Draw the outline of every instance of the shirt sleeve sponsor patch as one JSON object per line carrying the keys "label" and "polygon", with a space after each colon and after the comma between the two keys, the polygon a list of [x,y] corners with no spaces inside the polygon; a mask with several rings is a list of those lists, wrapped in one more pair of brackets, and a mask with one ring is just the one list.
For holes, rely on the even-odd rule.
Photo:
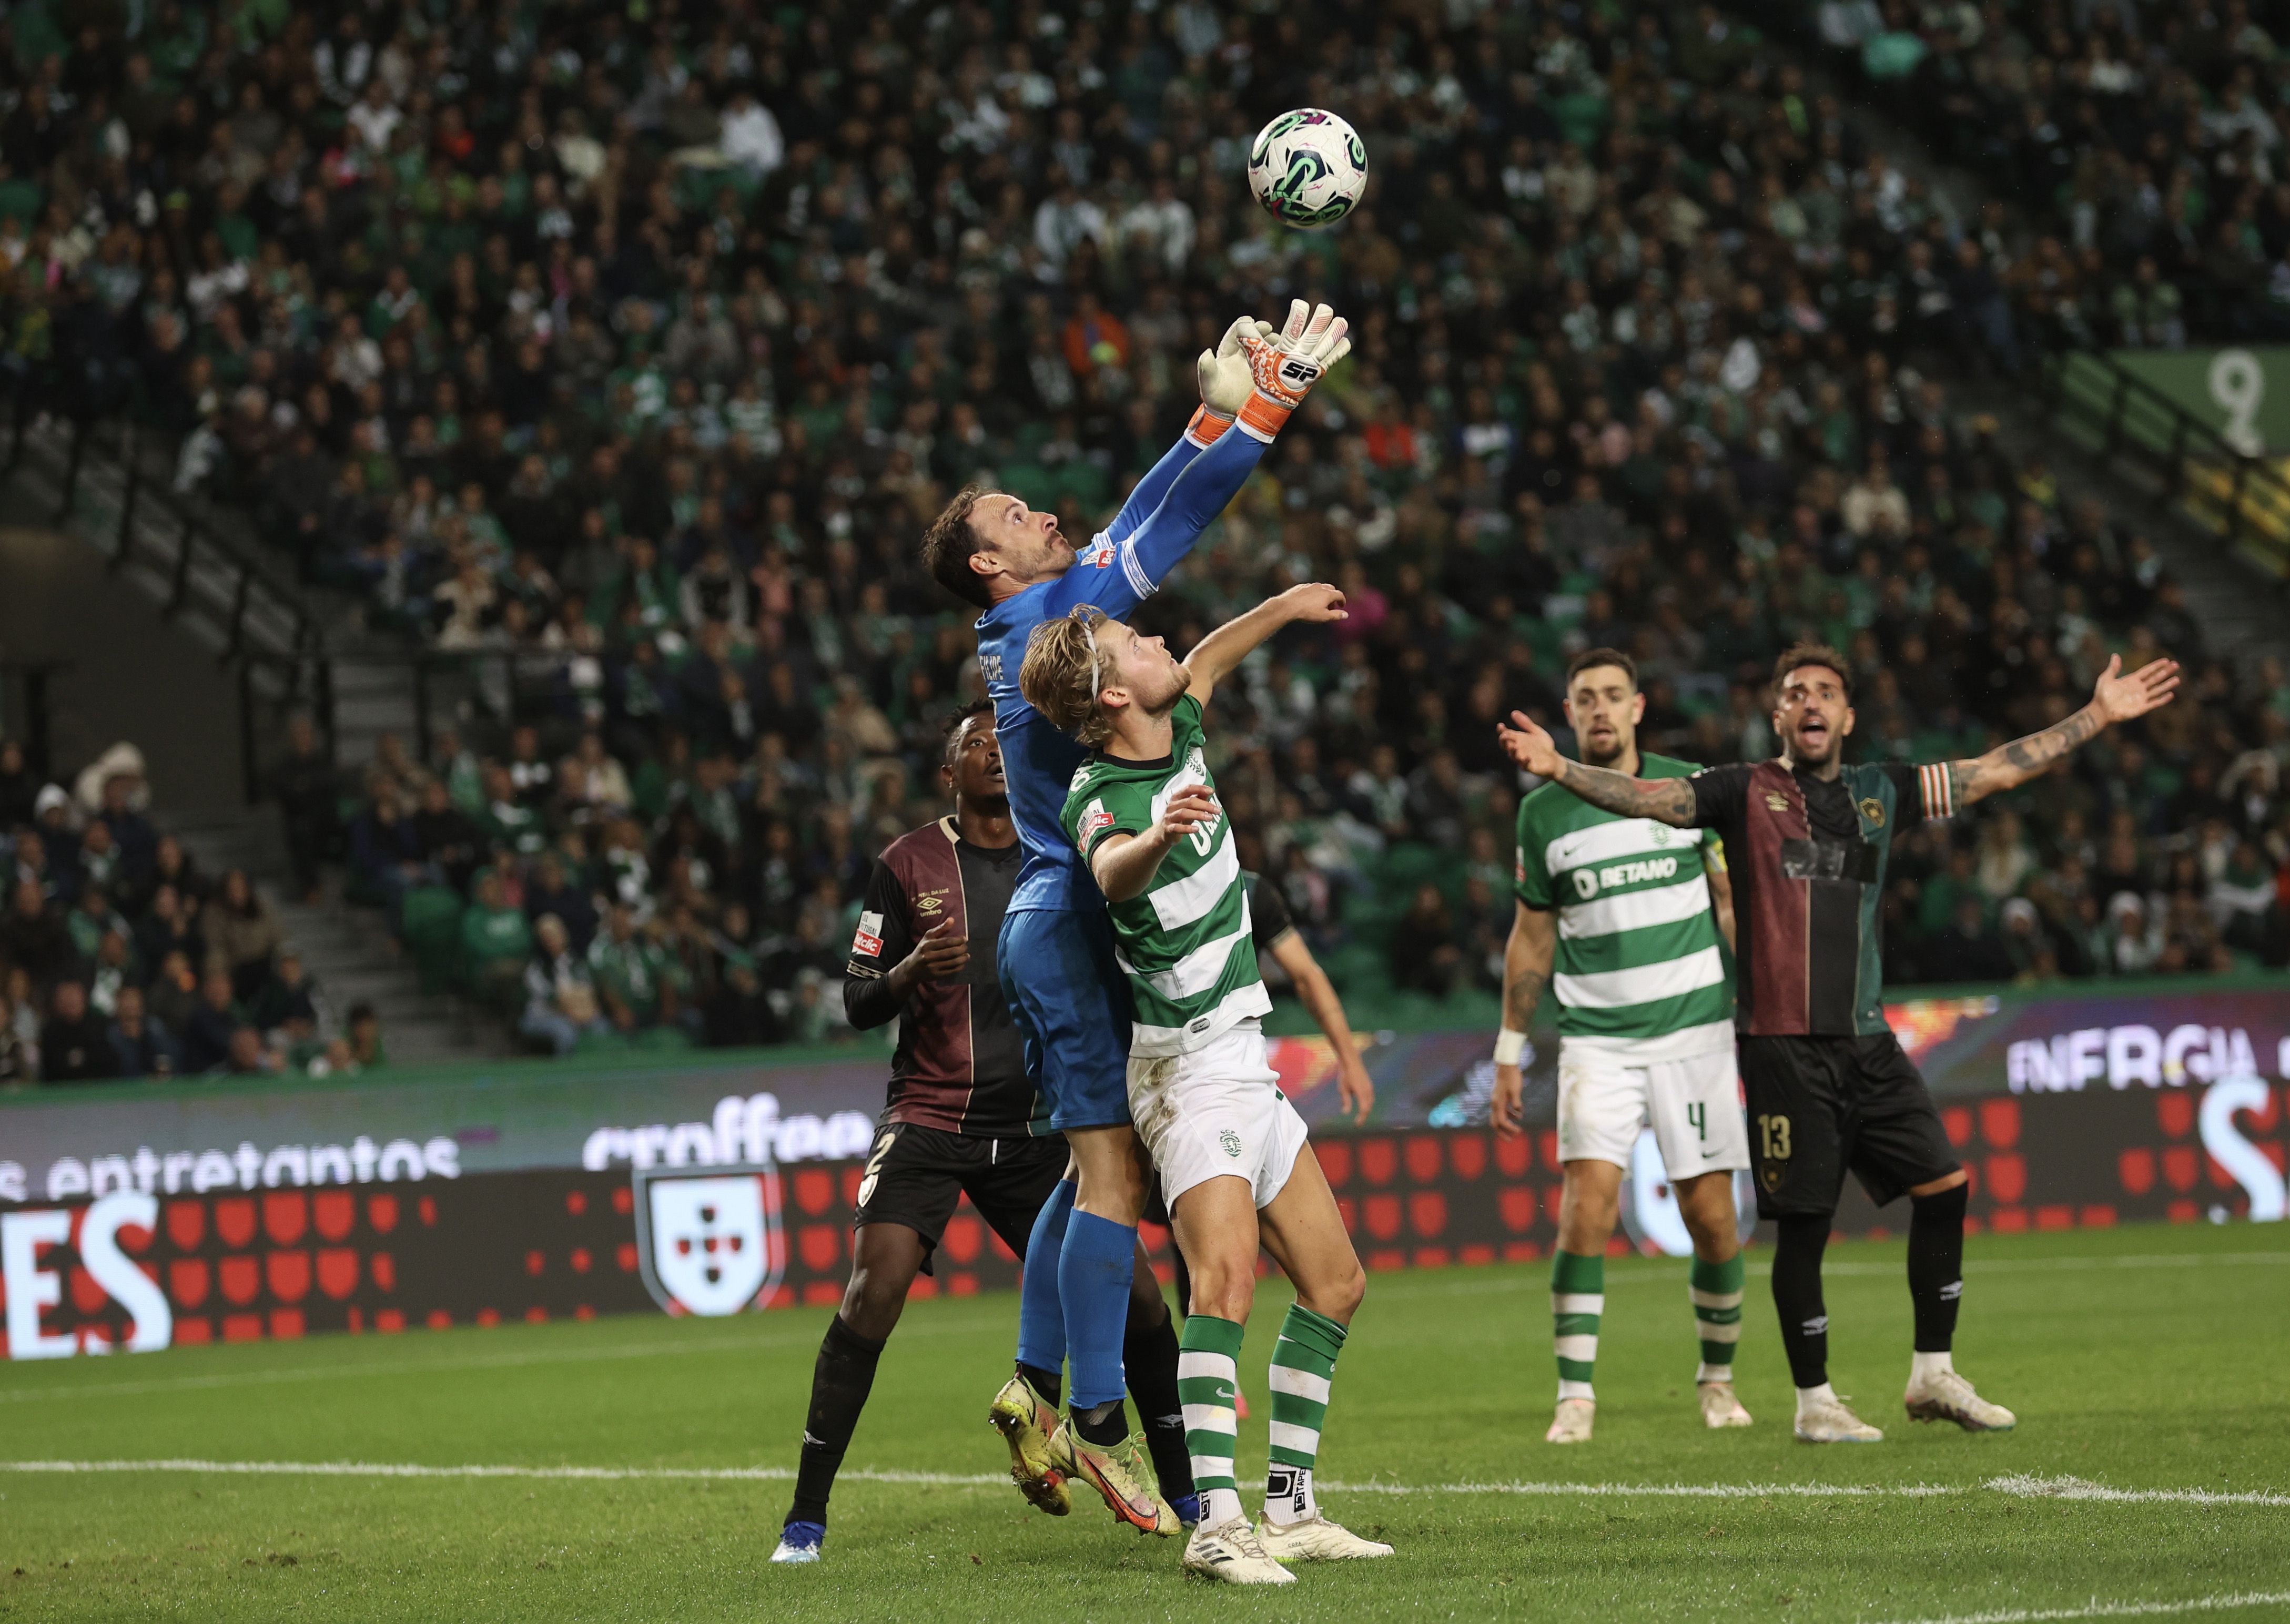
{"label": "shirt sleeve sponsor patch", "polygon": [[1096,836],[1113,827],[1117,820],[1114,815],[1105,808],[1101,800],[1093,800],[1084,810],[1077,822],[1076,835],[1077,849],[1085,855],[1088,853]]}
{"label": "shirt sleeve sponsor patch", "polygon": [[880,957],[884,946],[881,934],[884,925],[884,915],[877,911],[862,911],[859,919],[852,950],[855,956]]}

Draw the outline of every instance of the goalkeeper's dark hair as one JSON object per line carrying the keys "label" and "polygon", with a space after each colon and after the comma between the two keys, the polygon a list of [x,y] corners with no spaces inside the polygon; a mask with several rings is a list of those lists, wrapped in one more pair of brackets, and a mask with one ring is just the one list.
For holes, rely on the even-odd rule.
{"label": "goalkeeper's dark hair", "polygon": [[1093,605],[1078,605],[1066,617],[1039,623],[1031,634],[1018,680],[1022,696],[1054,726],[1093,749],[1111,736],[1111,726],[1099,703],[1099,695],[1114,675],[1110,655],[1098,647],[1095,633],[1110,619]]}
{"label": "goalkeeper's dark hair", "polygon": [[1832,646],[1807,640],[1793,644],[1777,657],[1774,670],[1773,682],[1776,700],[1782,683],[1790,674],[1803,668],[1813,667],[1828,668],[1835,674],[1842,688],[1848,705],[1853,701],[1854,681],[1851,666],[1844,655]]}
{"label": "goalkeeper's dark hair", "polygon": [[1569,690],[1575,676],[1584,670],[1609,667],[1619,668],[1624,673],[1634,691],[1638,687],[1638,675],[1635,660],[1625,652],[1611,647],[1601,646],[1585,650],[1574,656],[1566,667],[1563,686]]}
{"label": "goalkeeper's dark hair", "polygon": [[972,702],[955,712],[947,719],[942,731],[942,764],[950,769],[954,764],[957,747],[965,725],[972,718],[982,716],[988,718],[990,726],[996,710],[990,700],[981,699]]}
{"label": "goalkeeper's dark hair", "polygon": [[991,492],[977,484],[962,486],[925,532],[920,547],[921,563],[931,576],[953,595],[981,609],[991,607],[992,600],[982,577],[970,567],[970,560],[979,548],[980,539],[970,521],[976,502]]}

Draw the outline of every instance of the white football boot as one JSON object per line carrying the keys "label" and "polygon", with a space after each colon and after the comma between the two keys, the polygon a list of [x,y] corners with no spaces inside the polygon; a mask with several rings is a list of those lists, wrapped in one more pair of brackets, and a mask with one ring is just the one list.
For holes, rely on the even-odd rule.
{"label": "white football boot", "polygon": [[1554,1420],[1546,1434],[1546,1442],[1556,1444],[1573,1444],[1588,1442],[1591,1439],[1595,1415],[1595,1400],[1570,1397],[1557,1400]]}
{"label": "white football boot", "polygon": [[1798,1441],[1816,1444],[1881,1442],[1885,1436],[1880,1429],[1859,1420],[1841,1398],[1831,1396],[1799,1405],[1795,1420],[1794,1435]]}
{"label": "white football boot", "polygon": [[1285,1585],[1295,1582],[1294,1576],[1269,1555],[1255,1529],[1245,1516],[1228,1520],[1215,1528],[1195,1527],[1187,1543],[1181,1562],[1186,1569],[1219,1582],[1253,1585]]}
{"label": "white football boot", "polygon": [[2017,1418],[2007,1409],[1981,1397],[1965,1378],[1950,1368],[1911,1377],[1903,1397],[1908,1415],[1917,1421],[1951,1420],[1968,1432],[2012,1430]]}
{"label": "white football boot", "polygon": [[1258,1524],[1259,1538],[1263,1550],[1277,1562],[1344,1560],[1386,1556],[1394,1553],[1392,1546],[1357,1536],[1317,1511],[1313,1516],[1285,1524],[1266,1518]]}
{"label": "white football boot", "polygon": [[1747,1427],[1753,1424],[1752,1418],[1741,1403],[1731,1382],[1711,1381],[1698,1384],[1697,1396],[1704,1424],[1710,1429]]}

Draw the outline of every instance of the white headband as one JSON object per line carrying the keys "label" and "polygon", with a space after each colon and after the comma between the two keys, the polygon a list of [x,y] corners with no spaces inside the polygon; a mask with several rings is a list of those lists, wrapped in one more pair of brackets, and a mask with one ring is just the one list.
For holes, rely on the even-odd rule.
{"label": "white headband", "polygon": [[1077,617],[1084,632],[1085,642],[1091,654],[1091,666],[1093,684],[1092,705],[1093,708],[1100,698],[1101,682],[1101,671],[1098,657],[1098,647],[1092,621],[1084,615]]}

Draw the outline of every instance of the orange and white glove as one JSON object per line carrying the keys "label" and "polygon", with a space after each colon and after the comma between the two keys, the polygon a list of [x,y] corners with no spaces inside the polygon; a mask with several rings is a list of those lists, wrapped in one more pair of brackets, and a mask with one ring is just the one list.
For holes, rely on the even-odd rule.
{"label": "orange and white glove", "polygon": [[1250,366],[1252,390],[1236,419],[1243,432],[1269,444],[1327,370],[1350,352],[1347,322],[1325,304],[1309,309],[1301,300],[1293,301],[1288,319],[1277,339],[1254,330],[1242,334],[1239,342]]}
{"label": "orange and white glove", "polygon": [[1253,372],[1242,342],[1245,337],[1273,334],[1269,324],[1242,316],[1228,327],[1214,350],[1204,350],[1196,360],[1202,404],[1189,424],[1186,436],[1203,448],[1214,443],[1230,426],[1253,393]]}

